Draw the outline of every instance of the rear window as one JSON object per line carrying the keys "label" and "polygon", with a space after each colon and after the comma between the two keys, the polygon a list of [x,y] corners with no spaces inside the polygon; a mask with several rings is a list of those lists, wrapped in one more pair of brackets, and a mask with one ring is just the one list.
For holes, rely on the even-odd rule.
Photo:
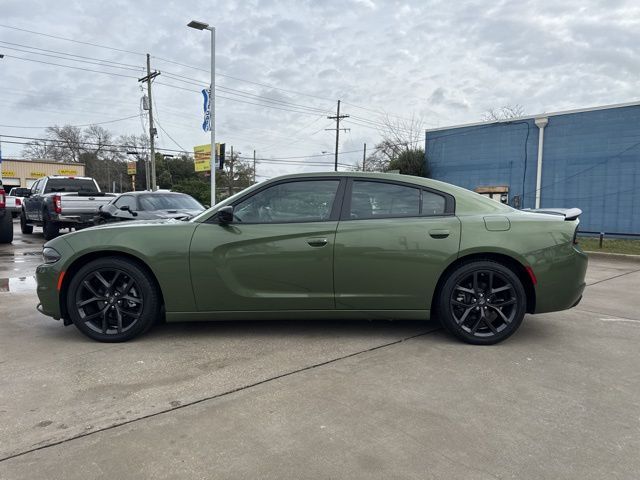
{"label": "rear window", "polygon": [[162,194],[151,194],[147,195],[141,195],[139,199],[140,208],[143,210],[177,210],[181,209],[198,210],[204,210],[204,208],[201,204],[191,197],[187,195],[175,194],[164,195]]}
{"label": "rear window", "polygon": [[52,178],[47,181],[45,191],[44,193],[69,192],[76,192],[97,193],[99,192],[94,181],[90,179],[64,178]]}

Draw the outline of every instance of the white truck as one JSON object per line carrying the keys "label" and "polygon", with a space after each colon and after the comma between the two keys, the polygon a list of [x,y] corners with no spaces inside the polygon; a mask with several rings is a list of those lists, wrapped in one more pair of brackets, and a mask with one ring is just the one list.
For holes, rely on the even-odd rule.
{"label": "white truck", "polygon": [[94,179],[89,177],[55,176],[48,176],[40,179],[34,183],[24,200],[20,216],[21,230],[23,234],[32,234],[34,225],[42,226],[45,239],[49,240],[55,238],[62,228],[70,228],[80,229],[93,225],[93,219],[101,205],[106,204],[116,195],[102,192]]}

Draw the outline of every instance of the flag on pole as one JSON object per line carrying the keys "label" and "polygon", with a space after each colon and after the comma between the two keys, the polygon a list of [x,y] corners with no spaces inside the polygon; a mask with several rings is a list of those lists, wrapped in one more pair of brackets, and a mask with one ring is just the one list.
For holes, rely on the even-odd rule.
{"label": "flag on pole", "polygon": [[210,101],[211,91],[210,89],[203,89],[202,92],[204,99],[203,109],[204,113],[204,120],[202,124],[202,129],[206,132],[211,130],[211,105]]}

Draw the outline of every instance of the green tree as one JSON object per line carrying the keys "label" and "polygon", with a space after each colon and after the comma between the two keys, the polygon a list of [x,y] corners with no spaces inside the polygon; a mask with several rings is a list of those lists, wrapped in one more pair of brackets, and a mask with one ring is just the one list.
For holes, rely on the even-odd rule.
{"label": "green tree", "polygon": [[402,174],[426,177],[430,177],[430,170],[423,149],[409,149],[403,151],[389,162],[387,170],[398,170]]}

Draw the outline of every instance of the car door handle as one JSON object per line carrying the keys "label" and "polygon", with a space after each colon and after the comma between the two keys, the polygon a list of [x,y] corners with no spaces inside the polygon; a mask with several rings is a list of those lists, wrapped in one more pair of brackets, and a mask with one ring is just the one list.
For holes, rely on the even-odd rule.
{"label": "car door handle", "polygon": [[433,229],[429,231],[429,235],[433,238],[438,239],[446,238],[450,235],[450,231],[447,229]]}
{"label": "car door handle", "polygon": [[325,246],[328,242],[329,241],[325,238],[310,238],[312,239],[307,239],[307,244],[313,247],[321,247]]}

